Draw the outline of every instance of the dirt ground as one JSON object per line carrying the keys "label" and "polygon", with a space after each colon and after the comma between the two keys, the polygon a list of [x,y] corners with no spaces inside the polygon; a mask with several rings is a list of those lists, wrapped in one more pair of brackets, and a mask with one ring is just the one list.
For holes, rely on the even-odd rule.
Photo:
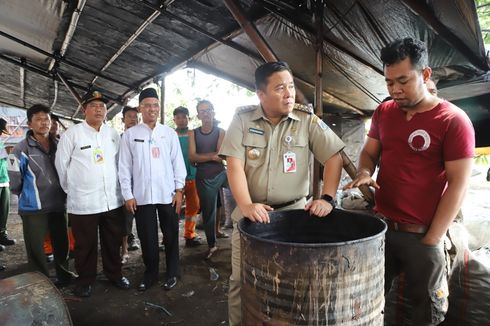
{"label": "dirt ground", "polygon": [[[129,263],[123,266],[123,274],[132,282],[132,288],[126,291],[117,289],[108,282],[100,271],[91,298],[81,299],[73,296],[73,286],[60,290],[69,309],[74,326],[103,325],[186,325],[228,325],[227,307],[228,278],[231,272],[230,259],[231,252],[229,239],[218,239],[220,250],[209,262],[203,259],[207,248],[205,244],[195,248],[184,248],[183,233],[181,222],[181,240],[180,257],[181,277],[177,286],[169,292],[165,291],[159,286],[155,286],[145,292],[137,292],[136,287],[142,278],[143,266],[140,250],[132,252]],[[476,166],[471,180],[471,184],[463,206],[464,221],[475,222],[487,241],[490,230],[488,195],[490,191],[490,184],[485,178],[488,167]],[[12,237],[17,239],[18,243],[0,254],[0,263],[7,265],[7,270],[0,273],[0,279],[26,272],[27,268],[21,220],[17,213],[14,201],[8,223],[8,229]],[[145,305],[145,302],[165,307],[173,316],[169,316],[156,308]],[[209,267],[215,268],[219,275],[217,282],[210,280]],[[161,254],[161,281],[163,277],[164,252]],[[204,240],[203,231],[197,230]],[[224,230],[230,234],[232,230]],[[73,271],[73,259],[71,265]]]}
{"label": "dirt ground", "polygon": [[[61,289],[61,293],[68,307],[74,326],[104,325],[228,325],[227,306],[228,278],[231,272],[230,258],[231,252],[229,239],[218,239],[218,245],[220,249],[209,261],[203,260],[207,248],[206,244],[193,248],[185,248],[181,220],[180,238],[180,272],[181,276],[177,285],[174,289],[167,291],[156,285],[145,292],[140,292],[135,289],[141,280],[144,268],[141,256],[141,250],[130,252],[130,261],[123,266],[123,274],[131,281],[131,290],[121,290],[114,287],[105,277],[100,269],[101,264],[99,254],[99,271],[91,298],[83,299],[73,296],[73,286]],[[0,262],[8,267],[5,271],[0,273],[0,279],[27,272],[27,261],[22,233],[22,223],[20,218],[16,213],[15,198],[8,221],[8,230],[11,237],[17,239],[17,244],[0,253]],[[160,280],[162,285],[165,260],[163,251],[160,255]],[[167,315],[157,308],[145,305],[145,302],[162,306],[170,312],[172,316]],[[210,279],[210,267],[214,268],[220,276],[215,282]],[[205,239],[203,231],[197,230],[201,237]],[[72,258],[70,262],[71,270],[74,270]],[[225,229],[226,233],[231,234],[231,230]],[[51,272],[54,277],[54,266]]]}

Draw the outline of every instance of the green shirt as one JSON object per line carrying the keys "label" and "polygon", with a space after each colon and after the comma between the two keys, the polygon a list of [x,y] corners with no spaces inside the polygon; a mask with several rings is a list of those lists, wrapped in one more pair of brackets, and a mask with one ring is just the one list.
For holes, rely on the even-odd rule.
{"label": "green shirt", "polygon": [[9,180],[7,168],[7,159],[8,155],[5,149],[5,147],[4,143],[0,143],[0,184],[4,184],[9,182]]}
{"label": "green shirt", "polygon": [[179,133],[179,130],[176,130],[178,135],[181,148],[186,168],[187,173],[186,180],[194,180],[196,176],[196,169],[191,163],[189,159],[189,139],[188,134],[187,132],[183,133]]}

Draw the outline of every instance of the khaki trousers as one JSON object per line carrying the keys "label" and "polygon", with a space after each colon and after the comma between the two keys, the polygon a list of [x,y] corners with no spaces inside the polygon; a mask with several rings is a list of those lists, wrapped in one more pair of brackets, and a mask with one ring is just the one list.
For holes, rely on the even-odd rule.
{"label": "khaki trousers", "polygon": [[[229,320],[229,326],[236,326],[241,325],[241,298],[240,294],[241,286],[241,269],[240,246],[240,233],[238,230],[237,223],[243,216],[238,207],[236,207],[232,213],[233,229],[231,241],[232,253],[231,255],[232,271],[229,282],[228,308]],[[296,209],[304,209],[307,200],[301,200],[292,205],[276,210],[280,211]]]}

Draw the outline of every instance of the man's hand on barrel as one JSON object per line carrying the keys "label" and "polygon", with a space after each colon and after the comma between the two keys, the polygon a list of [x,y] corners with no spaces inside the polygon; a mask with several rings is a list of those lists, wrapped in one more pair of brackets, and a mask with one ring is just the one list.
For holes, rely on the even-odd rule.
{"label": "man's hand on barrel", "polygon": [[253,222],[265,223],[269,223],[270,221],[268,212],[273,210],[273,208],[265,204],[255,203],[251,203],[240,209],[243,215],[243,216],[247,218]]}
{"label": "man's hand on barrel", "polygon": [[310,215],[314,215],[319,217],[323,217],[328,215],[333,210],[333,206],[329,203],[326,201],[322,199],[318,199],[316,200],[310,201],[305,207],[305,211],[309,211]]}

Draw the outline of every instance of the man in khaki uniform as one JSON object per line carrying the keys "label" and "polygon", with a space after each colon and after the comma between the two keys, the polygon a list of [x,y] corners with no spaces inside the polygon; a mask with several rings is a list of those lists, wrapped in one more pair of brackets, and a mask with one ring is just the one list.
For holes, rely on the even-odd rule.
{"label": "man in khaki uniform", "polygon": [[[236,224],[242,216],[254,222],[269,223],[268,212],[275,210],[304,209],[317,216],[324,217],[331,212],[342,169],[342,160],[338,152],[344,147],[343,143],[323,121],[313,114],[307,107],[295,104],[295,88],[292,74],[287,64],[283,62],[262,64],[255,72],[257,94],[260,100],[260,106],[249,106],[238,109],[226,134],[219,154],[227,159],[229,183],[238,207],[232,213],[234,228],[232,236],[232,274],[230,278],[229,299],[229,321],[232,326],[241,324],[240,273],[240,237]],[[322,199],[314,200],[306,204],[306,197],[309,191],[309,164],[310,150],[316,159],[325,165],[323,178],[324,182]]]}

